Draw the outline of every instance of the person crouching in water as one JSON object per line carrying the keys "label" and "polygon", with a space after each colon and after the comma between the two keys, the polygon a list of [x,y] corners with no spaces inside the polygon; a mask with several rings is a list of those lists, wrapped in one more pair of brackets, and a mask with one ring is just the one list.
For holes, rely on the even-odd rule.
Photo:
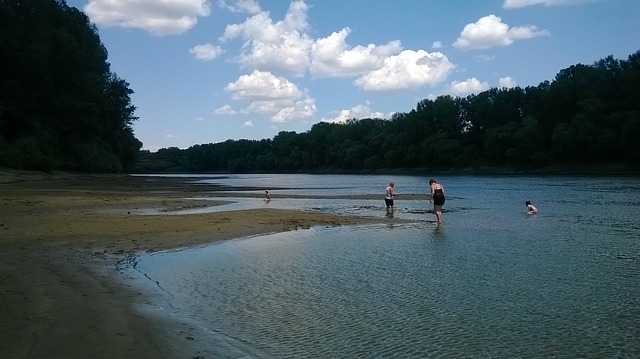
{"label": "person crouching in water", "polygon": [[429,183],[430,187],[430,195],[429,199],[430,203],[433,199],[434,208],[434,212],[436,216],[437,223],[442,223],[442,207],[445,202],[445,194],[443,186],[434,179],[430,179]]}
{"label": "person crouching in water", "polygon": [[526,201],[525,204],[527,207],[528,214],[538,214],[539,211],[538,210],[530,201]]}

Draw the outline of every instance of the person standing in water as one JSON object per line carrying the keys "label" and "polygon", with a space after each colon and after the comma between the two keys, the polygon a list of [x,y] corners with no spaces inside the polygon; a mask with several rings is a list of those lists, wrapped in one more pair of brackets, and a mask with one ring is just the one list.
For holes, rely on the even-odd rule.
{"label": "person standing in water", "polygon": [[433,199],[434,208],[434,212],[436,216],[437,223],[442,223],[442,207],[445,202],[445,192],[443,186],[434,179],[430,179],[429,183],[430,187],[430,195],[429,199],[430,203]]}
{"label": "person standing in water", "polygon": [[539,211],[538,210],[530,201],[526,201],[525,204],[527,207],[528,214],[538,214]]}
{"label": "person standing in water", "polygon": [[271,198],[270,194],[268,190],[265,190],[264,201],[266,202],[270,202]]}
{"label": "person standing in water", "polygon": [[386,188],[385,197],[385,202],[387,211],[393,210],[394,206],[394,196],[396,196],[393,191],[394,191],[394,182],[390,182],[389,186]]}

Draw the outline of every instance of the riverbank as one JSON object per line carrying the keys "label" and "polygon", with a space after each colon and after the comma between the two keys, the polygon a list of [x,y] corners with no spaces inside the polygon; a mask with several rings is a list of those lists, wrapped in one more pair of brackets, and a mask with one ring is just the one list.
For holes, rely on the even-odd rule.
{"label": "riverbank", "polygon": [[[206,356],[198,328],[159,317],[154,319],[142,315],[133,307],[148,300],[147,295],[127,282],[126,273],[118,270],[118,264],[140,252],[151,252],[207,244],[229,239],[321,225],[326,226],[350,225],[385,220],[341,216],[324,213],[263,208],[202,214],[176,215],[177,210],[221,204],[197,199],[210,196],[223,190],[220,186],[185,183],[182,179],[159,177],[141,177],[121,175],[83,175],[62,173],[50,174],[14,171],[1,171],[0,177],[0,305],[0,356],[7,358],[37,357],[191,357]],[[138,215],[150,211],[160,214]]]}

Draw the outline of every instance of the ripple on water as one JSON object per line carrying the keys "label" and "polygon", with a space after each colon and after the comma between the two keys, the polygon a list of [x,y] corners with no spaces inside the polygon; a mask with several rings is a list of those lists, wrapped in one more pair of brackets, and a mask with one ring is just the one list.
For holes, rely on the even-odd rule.
{"label": "ripple on water", "polygon": [[[227,242],[209,247],[141,258],[139,268],[176,295],[174,307],[209,327],[273,357],[451,357],[459,356],[540,357],[575,354],[629,357],[640,352],[640,345],[627,342],[636,333],[635,324],[639,318],[637,277],[628,274],[638,267],[636,261],[613,260],[601,253],[621,253],[614,240],[557,240],[562,237],[553,226],[539,226],[544,233],[519,232],[530,222],[524,217],[516,217],[520,222],[511,224],[519,231],[499,231],[462,224],[437,227],[431,222],[392,227],[377,225],[330,228],[315,228]],[[637,251],[638,246],[632,243],[623,253]],[[460,221],[453,212],[451,222]]]}

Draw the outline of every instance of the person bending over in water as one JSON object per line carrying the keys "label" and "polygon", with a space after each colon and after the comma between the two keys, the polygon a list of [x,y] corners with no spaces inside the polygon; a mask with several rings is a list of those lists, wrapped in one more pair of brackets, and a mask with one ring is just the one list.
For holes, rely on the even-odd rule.
{"label": "person bending over in water", "polygon": [[538,210],[530,201],[526,201],[525,204],[527,207],[528,214],[538,214],[539,211]]}
{"label": "person bending over in water", "polygon": [[430,195],[429,199],[430,203],[433,199],[434,208],[434,212],[436,216],[437,223],[442,223],[442,207],[445,202],[445,194],[443,186],[434,179],[430,179],[429,183],[430,187]]}

